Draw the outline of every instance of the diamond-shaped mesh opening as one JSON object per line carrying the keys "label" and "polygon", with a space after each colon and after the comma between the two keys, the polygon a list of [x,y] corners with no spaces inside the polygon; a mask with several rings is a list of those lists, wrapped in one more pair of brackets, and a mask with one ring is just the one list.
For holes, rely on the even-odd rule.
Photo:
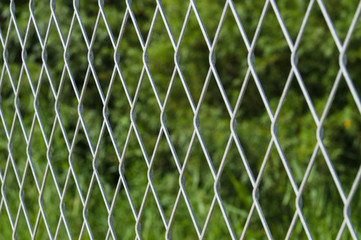
{"label": "diamond-shaped mesh opening", "polygon": [[191,12],[189,17],[188,23],[182,36],[180,36],[181,40],[181,44],[179,52],[181,57],[179,64],[181,68],[186,82],[189,88],[191,94],[196,104],[198,102],[203,86],[205,80],[209,69],[209,65],[208,54],[203,54],[208,52],[208,49],[195,15],[194,12]]}
{"label": "diamond-shaped mesh opening", "polygon": [[20,2],[15,4],[15,3],[10,4],[11,7],[13,7],[13,12],[15,16],[16,22],[17,22],[20,33],[24,36],[26,31],[27,31],[28,21],[30,18],[29,4],[27,1],[24,1]]}
{"label": "diamond-shaped mesh opening", "polygon": [[90,236],[91,235],[93,235],[89,233],[89,229],[88,231],[84,226],[84,232],[83,230],[79,236],[80,239],[84,238],[85,239],[91,239]]}
{"label": "diamond-shaped mesh opening", "polygon": [[[249,41],[251,41],[254,37],[255,32],[257,28],[258,22],[260,18],[265,5],[265,2],[261,1],[257,1],[257,2],[251,0],[248,0],[244,1],[235,1],[233,4],[237,13],[237,18],[239,18],[248,37]],[[252,12],[252,14],[248,13]]]}
{"label": "diamond-shaped mesh opening", "polygon": [[242,224],[242,233],[241,237],[242,237],[245,239],[249,238],[258,239],[266,238],[267,237],[261,221],[259,217],[258,213],[256,209],[253,210],[252,215],[248,215],[248,218],[250,218],[248,227],[246,229],[245,224]]}
{"label": "diamond-shaped mesh opening", "polygon": [[[65,182],[69,166],[69,153],[67,149],[66,143],[64,139],[63,134],[59,126],[59,123],[56,123],[55,129],[51,141],[51,145],[50,150],[51,156],[50,161],[51,159],[51,164],[53,167],[54,173],[57,179],[57,183],[58,183],[61,190],[63,189]],[[48,179],[49,178],[54,178],[49,174]],[[50,143],[50,138],[49,141]]]}
{"label": "diamond-shaped mesh opening", "polygon": [[[258,173],[260,168],[265,154],[271,138],[271,134],[269,130],[271,125],[271,123],[265,109],[261,98],[258,94],[258,90],[251,76],[248,81],[249,81],[236,117],[237,125],[236,132],[244,151],[246,158],[255,177]],[[252,131],[248,131],[248,129],[252,129]]]}
{"label": "diamond-shaped mesh opening", "polygon": [[210,239],[230,239],[230,235],[228,231],[226,223],[224,222],[223,215],[220,209],[217,204],[216,204],[214,209],[212,213],[212,215],[205,233],[205,238]]}
{"label": "diamond-shaped mesh opening", "polygon": [[104,201],[101,194],[100,189],[95,179],[94,178],[93,187],[90,193],[88,192],[89,199],[87,207],[88,211],[88,216],[89,224],[92,230],[93,236],[94,238],[101,239],[105,239],[108,227],[108,225],[107,221],[102,220],[107,218],[108,216],[106,207],[105,206]]}
{"label": "diamond-shaped mesh opening", "polygon": [[99,7],[98,9],[98,4],[96,0],[92,0],[88,1],[80,0],[78,4],[79,5],[77,11],[79,11],[79,14],[86,33],[88,38],[88,40],[90,40],[93,33],[94,33],[95,27],[95,23],[98,15]]}
{"label": "diamond-shaped mesh opening", "polygon": [[75,185],[75,183],[72,175],[70,175],[69,180],[66,191],[62,192],[65,196],[63,198],[65,206],[64,210],[64,214],[70,230],[71,234],[74,238],[78,238],[79,235],[81,231],[83,223],[83,207],[81,199]]}
{"label": "diamond-shaped mesh opening", "polygon": [[197,232],[193,224],[192,219],[188,213],[188,209],[186,203],[182,194],[181,195],[174,208],[175,212],[172,217],[172,224],[170,228],[172,238],[179,239],[192,239],[197,238]]}
{"label": "diamond-shaped mesh opening", "polygon": [[135,17],[136,21],[136,23],[132,21],[132,19],[127,20],[130,21],[135,25],[136,24],[140,31],[141,36],[139,37],[142,37],[144,41],[146,41],[154,14],[156,5],[156,1],[152,1],[138,2],[135,1],[131,3],[131,9]]}
{"label": "diamond-shaped mesh opening", "polygon": [[30,143],[30,154],[32,163],[34,167],[35,172],[37,175],[37,180],[41,183],[43,179],[44,176],[47,163],[47,148],[42,135],[40,127],[38,123],[35,123],[33,126],[31,142]]}
{"label": "diamond-shaped mesh opening", "polygon": [[[186,15],[187,10],[189,6],[189,2],[180,0],[163,0],[161,3],[164,12],[168,22],[170,28],[172,32],[173,36],[176,41],[178,40],[180,35],[183,23],[182,20],[183,21]],[[182,21],[180,21],[181,18]]]}
{"label": "diamond-shaped mesh opening", "polygon": [[169,132],[172,143],[178,156],[178,160],[183,163],[188,149],[183,146],[188,146],[192,135],[194,131],[193,118],[194,117],[192,109],[190,103],[188,99],[179,75],[176,75],[172,84],[168,99],[166,109],[165,107],[166,121],[166,125]]}
{"label": "diamond-shaped mesh opening", "polygon": [[[57,229],[57,235],[56,235],[59,239],[64,238],[68,238],[69,235],[68,234],[66,231],[66,230],[65,226],[63,222],[61,222],[61,223]],[[55,237],[55,232],[54,235]]]}
{"label": "diamond-shaped mesh opening", "polygon": [[69,76],[66,72],[63,77],[59,86],[58,93],[59,97],[57,107],[59,107],[58,112],[60,116],[60,119],[56,120],[59,122],[61,118],[61,120],[63,126],[69,142],[71,143],[73,139],[75,130],[78,120],[78,103],[71,81]]}
{"label": "diamond-shaped mesh opening", "polygon": [[[152,157],[155,156],[152,165],[152,181],[161,207],[164,214],[165,218],[169,221],[179,189],[179,173],[174,159],[167,141],[163,133],[163,136],[159,143],[157,149],[153,152]],[[154,199],[152,192],[150,190],[149,197]],[[158,220],[160,215],[158,212],[156,217]],[[166,233],[164,232],[162,236]],[[155,200],[153,204],[154,206]]]}
{"label": "diamond-shaped mesh opening", "polygon": [[359,3],[358,1],[354,0],[350,1],[346,3],[341,1],[327,0],[323,1],[323,5],[324,4],[327,11],[327,13],[332,21],[336,31],[342,42],[346,37],[347,32],[352,21],[352,16],[354,16],[355,12],[356,9]]}
{"label": "diamond-shaped mesh opening", "polygon": [[46,215],[49,226],[53,236],[54,236],[58,225],[59,218],[61,213],[59,208],[60,204],[60,198],[57,191],[55,183],[51,174],[51,173],[49,169],[48,175],[45,181],[44,187],[43,198],[43,203],[44,211]]}
{"label": "diamond-shaped mesh opening", "polygon": [[[287,233],[288,228],[291,223],[294,213],[296,209],[294,205],[295,199],[295,195],[288,177],[281,160],[275,147],[274,147],[271,152],[266,164],[259,187],[259,202],[263,212],[264,216],[268,223],[269,228],[274,238],[285,238]],[[282,217],[279,219],[279,211],[282,211]]]}
{"label": "diamond-shaped mesh opening", "polygon": [[321,116],[326,103],[327,97],[330,92],[332,87],[332,83],[336,78],[339,67],[339,52],[326,23],[319,8],[315,5],[312,9],[309,19],[304,31],[297,54],[298,54],[298,69],[309,95],[314,103],[316,112]]}
{"label": "diamond-shaped mesh opening", "polygon": [[100,85],[104,93],[106,93],[108,88],[114,67],[114,50],[106,29],[105,23],[104,23],[103,19],[100,19],[99,25],[98,25],[94,39],[95,43],[96,43],[93,48],[94,59],[93,62],[97,77]]}
{"label": "diamond-shaped mesh opening", "polygon": [[122,152],[126,139],[131,123],[130,117],[129,116],[131,107],[130,107],[121,82],[120,78],[118,74],[116,74],[113,81],[112,88],[108,90],[109,100],[107,105],[109,114],[108,118],[111,128],[113,137],[120,153]]}
{"label": "diamond-shaped mesh opening", "polygon": [[126,9],[126,2],[124,1],[120,1],[104,0],[104,11],[107,17],[108,24],[110,25],[112,31],[115,38],[117,37],[120,29],[120,24],[123,20]]}
{"label": "diamond-shaped mesh opening", "polygon": [[[303,203],[303,212],[308,223],[309,229],[314,237],[321,237],[336,238],[337,234],[342,222],[343,216],[342,201],[336,187],[329,170],[323,157],[321,152],[318,152],[316,159],[302,195]],[[317,198],[317,201],[312,200]]]}
{"label": "diamond-shaped mesh opening", "polygon": [[[21,193],[25,208],[26,208],[26,212],[29,218],[30,224],[31,222],[32,227],[34,227],[37,219],[37,214],[39,210],[39,205],[37,204],[38,200],[38,193],[37,188],[35,182],[35,178],[31,170],[30,165],[28,165],[27,171],[25,177],[23,177],[23,183],[24,189],[22,193]],[[19,230],[21,230],[20,227]]]}
{"label": "diamond-shaped mesh opening", "polygon": [[281,96],[282,90],[291,69],[290,57],[291,53],[289,47],[273,10],[269,7],[262,24],[258,38],[257,38],[254,52],[255,58],[254,63],[254,67],[259,79],[259,81],[262,86],[264,92],[269,101],[270,106],[273,111],[276,111],[278,100]]}
{"label": "diamond-shaped mesh opening", "polygon": [[40,217],[37,227],[37,231],[35,235],[35,236],[39,238],[45,238],[49,237],[46,227],[44,220],[41,218]]}
{"label": "diamond-shaped mesh opening", "polygon": [[[58,89],[61,78],[64,71],[66,72],[65,67],[63,52],[64,51],[63,47],[58,47],[63,45],[62,44],[59,33],[58,32],[54,23],[52,23],[49,33],[48,40],[45,49],[47,54],[46,65],[47,65],[50,76],[55,89]],[[48,77],[44,77],[44,81],[48,81]],[[50,85],[48,89],[47,87],[47,91],[51,92]],[[45,69],[43,74],[47,76]]]}
{"label": "diamond-shaped mesh opening", "polygon": [[20,179],[20,181],[23,174],[26,163],[27,158],[26,149],[27,148],[25,139],[24,138],[23,132],[20,125],[19,120],[17,119],[14,124],[12,129],[13,133],[12,132],[13,137],[11,139],[11,146],[10,150],[12,155],[12,169],[11,169],[13,172],[15,167],[17,172],[18,171]]}
{"label": "diamond-shaped mesh opening", "polygon": [[208,87],[204,96],[204,99],[202,99],[202,104],[199,111],[199,130],[201,134],[202,138],[209,155],[213,162],[215,168],[218,169],[220,163],[222,158],[223,152],[217,149],[225,149],[229,136],[229,134],[225,134],[229,129],[229,125],[230,119],[225,105],[214,77],[210,77]]}
{"label": "diamond-shaped mesh opening", "polygon": [[348,88],[343,78],[341,80],[328,116],[325,121],[324,128],[324,142],[335,169],[339,177],[346,194],[348,194],[350,190],[358,169],[360,166],[358,159],[360,152],[361,137],[360,132],[360,121],[361,119]]}
{"label": "diamond-shaped mesh opening", "polygon": [[[69,58],[68,62],[72,75],[74,83],[78,89],[80,95],[81,90],[85,81],[86,74],[88,67],[88,52],[86,44],[79,25],[75,20],[72,30],[69,42],[68,43],[68,52]],[[71,67],[76,66],[78,67]]]}
{"label": "diamond-shaped mesh opening", "polygon": [[288,0],[290,1],[281,1],[277,2],[277,7],[283,20],[289,34],[293,41],[296,41],[298,35],[308,7],[310,3],[309,2],[293,0]]}
{"label": "diamond-shaped mesh opening", "polygon": [[72,165],[73,165],[75,173],[81,189],[82,193],[85,198],[87,191],[88,193],[89,186],[92,176],[93,168],[92,163],[93,157],[90,151],[89,145],[83,130],[79,130],[79,132],[74,142],[72,155],[73,161]]}
{"label": "diamond-shaped mesh opening", "polygon": [[137,88],[138,83],[143,67],[143,52],[139,41],[134,27],[129,16],[128,15],[127,21],[122,29],[121,28],[122,38],[117,42],[120,42],[118,51],[119,55],[119,64],[124,80],[126,84],[131,97],[134,98],[135,92]]}
{"label": "diamond-shaped mesh opening", "polygon": [[89,71],[88,79],[84,81],[88,81],[84,89],[82,90],[83,94],[82,103],[83,108],[82,117],[83,115],[85,125],[87,129],[91,129],[93,130],[89,132],[88,130],[85,131],[88,133],[93,146],[95,147],[98,140],[103,120],[102,107],[103,107],[102,100],[99,94],[98,89],[95,82],[95,79]]}
{"label": "diamond-shaped mesh opening", "polygon": [[[56,6],[55,8],[55,12],[57,19],[59,25],[63,35],[65,39],[66,40],[69,33],[69,30],[74,12],[73,7],[73,2],[71,1],[58,1],[60,2],[55,2]],[[55,24],[54,22],[54,26],[55,28]]]}
{"label": "diamond-shaped mesh opening", "polygon": [[301,183],[317,142],[315,134],[317,127],[312,117],[297,81],[294,77],[289,88],[278,117],[277,126],[277,134],[279,142],[297,184]]}
{"label": "diamond-shaped mesh opening", "polygon": [[[20,209],[19,212],[20,210],[18,217],[18,224],[16,226],[16,234],[18,238],[21,238],[30,239],[31,237],[28,225],[27,225],[25,216],[24,211],[25,210]],[[27,231],[24,231],[25,230]]]}
{"label": "diamond-shaped mesh opening", "polygon": [[32,120],[35,113],[34,106],[34,97],[31,90],[30,84],[28,78],[24,73],[18,83],[21,86],[18,86],[18,95],[17,99],[15,96],[15,98],[18,104],[19,105],[14,107],[19,109],[20,115],[19,120],[23,123],[25,128],[27,132],[28,135],[32,124]]}
{"label": "diamond-shaped mesh opening", "polygon": [[144,144],[145,149],[149,156],[154,148],[159,130],[161,126],[159,121],[160,111],[158,103],[151,86],[148,77],[144,76],[143,80],[142,80],[140,88],[138,92],[139,96],[136,100],[135,110],[136,114],[136,118],[135,121],[137,125],[138,130]]}
{"label": "diamond-shaped mesh opening", "polygon": [[123,238],[132,239],[136,237],[135,229],[134,228],[130,229],[129,226],[135,226],[136,221],[133,214],[132,210],[130,206],[129,200],[126,193],[125,188],[121,181],[121,180],[118,181],[119,187],[119,191],[115,197],[116,197],[114,205],[113,219],[113,226],[115,233],[118,238]]}
{"label": "diamond-shaped mesh opening", "polygon": [[251,198],[248,197],[252,195],[252,185],[238,150],[234,141],[231,145],[229,150],[226,154],[225,163],[220,180],[220,194],[225,209],[236,236],[238,238],[241,234],[245,223],[253,203]]}
{"label": "diamond-shaped mesh opening", "polygon": [[216,59],[216,63],[215,65],[223,86],[227,94],[227,96],[232,107],[234,107],[236,103],[238,96],[248,68],[247,58],[245,57],[248,53],[243,39],[239,30],[237,26],[233,15],[230,9],[228,9],[225,18],[222,28],[221,27],[220,33],[216,47],[215,53]]}
{"label": "diamond-shaped mesh opening", "polygon": [[222,12],[224,6],[226,1],[215,1],[211,3],[209,1],[203,0],[195,0],[196,4],[199,15],[202,20],[205,29],[211,41],[213,41]]}
{"label": "diamond-shaped mesh opening", "polygon": [[147,185],[147,166],[138,141],[133,130],[132,134],[129,140],[126,151],[123,152],[123,164],[122,166],[124,170],[124,176],[127,182],[128,188],[136,211],[139,212],[139,211]]}
{"label": "diamond-shaped mesh opening", "polygon": [[303,226],[300,220],[298,219],[297,223],[295,224],[294,229],[291,234],[290,237],[291,240],[293,238],[298,239],[307,239],[307,236],[303,228]]}
{"label": "diamond-shaped mesh opening", "polygon": [[[31,81],[32,79],[32,84],[33,84],[35,88],[37,84],[40,77],[41,77],[40,74],[42,66],[42,48],[37,35],[34,23],[32,22],[30,25],[28,32],[28,37],[24,40],[25,44],[26,56],[26,65],[30,75]],[[24,71],[24,75],[28,75],[25,73]]]}
{"label": "diamond-shaped mesh opening", "polygon": [[143,212],[139,213],[140,215],[141,213],[141,218],[140,225],[142,238],[148,238],[150,239],[155,238],[159,236],[165,236],[165,229],[160,215],[155,201],[153,196],[151,190],[150,190],[146,199],[143,199],[144,208]]}
{"label": "diamond-shaped mesh opening", "polygon": [[119,177],[119,160],[117,156],[110,138],[109,134],[105,128],[99,148],[97,160],[98,172],[104,188],[105,194],[109,202],[113,199],[113,198],[118,181]]}
{"label": "diamond-shaped mesh opening", "polygon": [[194,213],[196,219],[200,228],[203,228],[204,224],[206,220],[211,203],[214,195],[213,184],[214,183],[209,164],[207,162],[205,155],[202,150],[200,143],[200,141],[196,138],[193,143],[191,151],[185,168],[184,179],[184,188],[187,193],[190,204]]}
{"label": "diamond-shaped mesh opening", "polygon": [[47,30],[51,12],[46,2],[34,2],[34,15],[40,32],[43,37],[46,35]]}
{"label": "diamond-shaped mesh opening", "polygon": [[153,27],[153,31],[148,49],[149,61],[149,69],[152,75],[152,79],[156,86],[161,100],[164,102],[165,97],[171,77],[175,67],[174,64],[174,51],[163,21],[161,15],[158,13],[156,21]]}
{"label": "diamond-shaped mesh opening", "polygon": [[42,127],[44,128],[46,135],[46,137],[48,140],[51,134],[53,124],[55,119],[56,113],[54,109],[55,105],[55,101],[53,93],[51,90],[48,78],[44,73],[41,79],[40,80],[40,84],[41,84],[37,89],[38,91],[38,95],[36,103],[37,105],[37,110],[40,116]]}

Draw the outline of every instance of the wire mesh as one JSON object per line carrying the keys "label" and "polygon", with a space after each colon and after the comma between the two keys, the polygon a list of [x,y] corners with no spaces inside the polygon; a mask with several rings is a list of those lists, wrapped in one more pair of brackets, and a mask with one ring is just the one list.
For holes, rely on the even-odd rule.
{"label": "wire mesh", "polygon": [[[22,239],[47,238],[51,239],[98,238],[93,232],[100,227],[105,239],[132,238],[118,231],[119,225],[132,230],[135,239],[147,239],[151,234],[143,231],[150,200],[158,213],[147,218],[157,218],[161,223],[165,239],[182,238],[173,229],[174,224],[195,231],[192,239],[206,239],[213,216],[218,211],[222,224],[215,227],[227,232],[226,237],[233,239],[247,239],[247,234],[254,225],[261,234],[254,237],[274,239],[274,229],[283,213],[274,218],[266,216],[263,201],[271,201],[273,194],[265,196],[259,192],[271,157],[276,154],[282,167],[277,169],[284,174],[294,202],[288,201],[292,214],[281,238],[291,239],[295,231],[308,239],[314,239],[313,227],[317,228],[322,226],[311,226],[303,211],[310,208],[303,200],[310,176],[319,161],[324,162],[340,201],[338,208],[342,209],[341,223],[332,225],[337,231],[336,239],[349,236],[356,240],[360,234],[360,222],[351,218],[351,207],[361,179],[361,168],[357,159],[356,173],[345,190],[324,139],[324,125],[341,84],[346,83],[347,91],[357,108],[352,113],[359,115],[361,108],[359,94],[347,67],[347,52],[361,13],[361,3],[348,14],[353,16],[343,42],[323,0],[304,1],[305,9],[299,29],[289,29],[275,0],[266,0],[259,9],[260,14],[249,12],[245,14],[257,16],[257,22],[252,35],[247,31],[236,3],[231,0],[224,0],[212,39],[207,24],[213,16],[204,17],[197,8],[203,3],[193,0],[187,2],[181,26],[175,33],[167,20],[173,14],[163,9],[166,3],[156,0],[152,8],[128,0],[117,10],[122,16],[122,22],[111,23],[115,17],[106,12],[107,1],[97,1],[95,17],[92,22],[81,12],[79,0],[69,1],[71,12],[59,11],[54,0],[47,3],[48,21],[44,23],[37,12],[37,1],[30,0],[27,8],[16,9],[14,0],[9,2],[8,8],[1,9],[5,16],[0,33],[2,51],[0,87],[1,91],[2,149],[0,174],[1,186],[1,199],[0,208],[2,235]],[[337,73],[324,106],[319,110],[309,93],[301,72],[298,56],[310,17],[317,7],[337,49]],[[295,176],[293,159],[288,158],[278,134],[279,119],[292,84],[298,85],[312,124],[316,126],[311,137],[316,139],[312,147],[312,153],[299,180]],[[257,46],[266,17],[271,12],[275,16],[284,45],[287,49],[290,67],[275,105],[269,100],[257,70]],[[243,145],[237,123],[238,116],[243,109],[242,103],[252,83],[255,87],[255,92],[260,101],[270,128],[266,130],[270,137],[262,139],[267,148],[256,170]],[[216,53],[222,29],[229,17],[241,40],[235,45],[246,50],[243,55],[245,74],[238,89],[235,101],[231,101],[218,67]],[[192,85],[186,77],[193,74],[183,63],[183,43],[191,18],[196,25],[207,56],[207,73],[201,84],[196,101]],[[249,203],[246,210],[243,204],[234,207],[243,211],[243,221],[231,217],[230,205],[222,196],[224,173],[230,152],[236,152],[235,160],[243,169],[241,174],[250,190],[245,197]],[[223,146],[207,141],[202,127],[207,121],[202,113],[211,84],[219,93],[218,101],[224,108],[221,114],[226,119],[228,130],[220,133],[227,143]],[[166,86],[158,86],[150,52],[153,36],[159,27],[163,29],[165,40],[170,46],[170,54],[162,53],[173,66]],[[209,202],[201,218],[198,214],[202,197],[189,192],[189,179],[197,178],[196,172],[188,172],[194,161],[200,161],[204,159],[200,168],[210,176],[207,181],[209,191],[205,193]],[[167,113],[174,88],[183,94],[179,98],[189,110],[190,118],[184,120],[191,129],[189,137],[182,133],[182,123],[171,124],[169,119],[181,117]],[[173,169],[172,176],[174,183],[168,191],[174,195],[166,207],[162,198],[167,193],[158,186],[168,184],[165,179],[160,185],[155,174],[170,171],[157,163],[159,148],[166,148],[169,154],[165,157]],[[124,63],[122,52],[130,50],[130,44],[138,46],[134,56],[140,61],[139,78],[131,82],[122,72],[133,67]],[[109,51],[113,57],[110,64],[111,72],[108,82],[104,82],[97,53],[103,49]],[[52,42],[56,42],[62,57],[54,62],[61,66],[60,73],[54,73],[56,67],[48,61],[53,51]],[[146,128],[147,114],[156,114],[158,120],[155,133]],[[147,27],[138,13],[140,8],[150,8],[152,19]],[[115,116],[113,99],[122,97],[123,111]],[[185,137],[181,150],[172,134],[175,130]],[[178,222],[177,215],[180,210],[189,216],[186,220],[188,228]],[[140,159],[139,173],[134,174],[126,167]],[[34,75],[33,54],[42,65]],[[105,210],[101,216],[92,215],[94,205]],[[146,185],[141,186],[133,183],[143,173]],[[137,41],[127,41],[129,24]],[[121,131],[114,125],[124,119],[126,128]],[[137,111],[138,106],[145,103],[154,104],[150,111],[145,107]],[[191,156],[194,147],[201,151],[202,157]],[[95,45],[103,38],[108,42],[108,47]],[[19,20],[19,11],[28,12],[28,17]],[[74,105],[63,107],[67,98],[72,98]],[[98,108],[97,116],[87,114],[88,110]],[[74,41],[82,43],[83,48],[73,49]],[[215,156],[212,151],[215,145],[222,154]],[[122,209],[127,209],[127,214],[114,218]],[[105,158],[111,159],[105,171],[103,164]],[[138,148],[138,154],[128,154],[131,148]],[[107,184],[109,175],[114,177],[111,187]],[[87,57],[77,62],[76,54]],[[11,62],[11,55],[17,55],[15,62]],[[261,224],[255,225],[255,215]],[[144,84],[151,92],[144,92]],[[297,32],[293,38],[289,31]],[[85,70],[78,74],[80,66]],[[55,155],[60,151],[64,155]]]}

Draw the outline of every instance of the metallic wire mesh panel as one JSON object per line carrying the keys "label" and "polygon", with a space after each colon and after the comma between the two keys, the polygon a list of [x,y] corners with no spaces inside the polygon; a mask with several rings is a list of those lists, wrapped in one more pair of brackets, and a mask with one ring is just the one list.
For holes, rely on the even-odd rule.
{"label": "metallic wire mesh panel", "polygon": [[276,1],[204,1],[200,0],[180,1],[161,0],[145,1],[76,0],[70,1],[13,1],[0,3],[1,10],[0,37],[1,42],[0,77],[1,124],[0,137],[0,239],[161,239],[311,239],[315,238],[358,239],[361,235],[361,213],[360,166],[361,127],[360,77],[361,3],[357,1]]}

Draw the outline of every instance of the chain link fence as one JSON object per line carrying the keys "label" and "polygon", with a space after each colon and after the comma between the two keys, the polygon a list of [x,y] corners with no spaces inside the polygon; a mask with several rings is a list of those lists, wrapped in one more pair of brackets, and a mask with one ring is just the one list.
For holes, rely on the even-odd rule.
{"label": "chain link fence", "polygon": [[0,239],[306,239],[357,239],[361,234],[360,155],[361,151],[360,52],[361,29],[359,21],[361,3],[357,1],[258,1],[151,1],[80,1],[32,1],[1,2],[0,46],[2,53],[0,61],[1,126],[0,157]]}

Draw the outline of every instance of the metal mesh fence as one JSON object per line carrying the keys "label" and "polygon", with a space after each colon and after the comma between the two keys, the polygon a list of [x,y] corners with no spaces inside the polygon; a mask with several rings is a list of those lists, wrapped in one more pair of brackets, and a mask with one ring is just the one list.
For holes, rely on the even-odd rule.
{"label": "metal mesh fence", "polygon": [[[0,220],[0,239],[31,239],[238,239],[311,239],[315,238],[358,239],[361,233],[360,212],[360,120],[361,104],[359,96],[360,24],[361,3],[355,1],[333,6],[331,1],[284,1],[268,0],[264,2],[240,1],[128,1],[121,3],[114,1],[31,1],[1,3],[1,28],[0,34],[2,57],[0,62],[1,132],[0,181],[1,185]],[[313,72],[317,72],[313,85],[308,81]],[[262,29],[268,26],[270,30],[264,34]]]}

